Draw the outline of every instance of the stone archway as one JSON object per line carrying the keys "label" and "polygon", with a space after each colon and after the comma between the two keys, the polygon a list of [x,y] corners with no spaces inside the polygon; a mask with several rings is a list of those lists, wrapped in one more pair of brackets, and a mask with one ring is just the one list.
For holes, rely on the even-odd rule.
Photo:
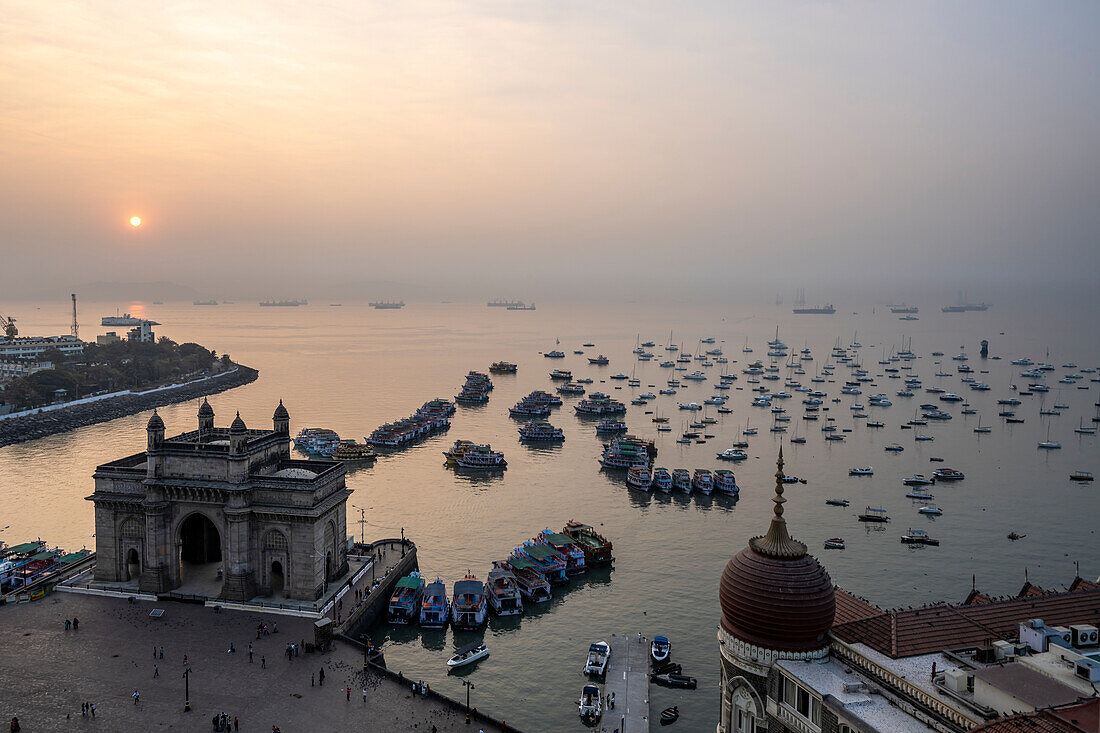
{"label": "stone archway", "polygon": [[286,589],[290,584],[290,561],[287,538],[280,530],[272,529],[265,533],[261,544],[262,552],[261,560],[263,571],[263,587],[265,594],[279,596],[284,594]]}
{"label": "stone archway", "polygon": [[333,523],[330,521],[325,524],[323,544],[325,561],[325,577],[327,582],[334,580],[336,576],[336,548],[335,531]]}
{"label": "stone archway", "polygon": [[138,580],[141,572],[141,561],[137,549],[131,547],[126,553],[125,562],[125,578],[127,581]]}
{"label": "stone archway", "polygon": [[203,513],[196,512],[187,516],[180,524],[178,530],[178,554],[180,585],[177,590],[195,595],[215,597],[220,596],[223,581],[222,562],[223,556],[221,534],[214,522]]}

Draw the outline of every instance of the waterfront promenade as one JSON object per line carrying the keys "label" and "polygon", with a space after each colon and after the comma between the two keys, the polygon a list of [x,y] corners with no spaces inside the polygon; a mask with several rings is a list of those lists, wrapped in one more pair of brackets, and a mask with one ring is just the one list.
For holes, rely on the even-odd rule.
{"label": "waterfront promenade", "polygon": [[[394,730],[401,731],[495,730],[477,719],[467,727],[462,712],[442,701],[412,695],[410,686],[374,672],[364,675],[362,654],[356,647],[337,641],[331,653],[307,653],[304,648],[290,661],[284,652],[287,644],[313,643],[313,619],[244,611],[216,610],[199,605],[170,602],[145,602],[59,592],[37,602],[0,607],[0,712],[5,723],[17,714],[23,731],[120,730],[210,730],[212,715],[223,712],[240,719],[240,730],[267,733],[276,724],[284,731]],[[184,670],[190,668],[190,712],[184,712]],[[82,702],[96,704],[96,719],[81,717]],[[279,632],[255,638],[259,622]],[[79,618],[79,630],[65,630],[65,619]],[[164,609],[162,618],[149,617],[153,609]],[[131,696],[136,689],[140,694],[139,704]],[[249,643],[253,643],[253,659],[249,662]],[[497,716],[507,718],[506,711],[496,710]],[[237,651],[227,654],[231,642]],[[318,683],[324,669],[324,686]]]}

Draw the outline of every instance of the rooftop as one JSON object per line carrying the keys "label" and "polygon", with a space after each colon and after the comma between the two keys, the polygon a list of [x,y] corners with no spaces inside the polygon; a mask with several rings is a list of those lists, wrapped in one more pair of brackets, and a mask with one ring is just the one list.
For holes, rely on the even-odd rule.
{"label": "rooftop", "polygon": [[1032,707],[1041,707],[1066,704],[1077,701],[1080,696],[1077,691],[1048,676],[1021,664],[1009,663],[973,671],[973,675],[976,681],[981,681],[999,690]]}

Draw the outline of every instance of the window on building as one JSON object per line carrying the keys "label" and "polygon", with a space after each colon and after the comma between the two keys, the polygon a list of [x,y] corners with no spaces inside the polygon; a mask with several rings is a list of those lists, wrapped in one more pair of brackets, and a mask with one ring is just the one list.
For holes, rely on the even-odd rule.
{"label": "window on building", "polygon": [[781,676],[780,678],[782,685],[782,699],[784,703],[793,708],[795,707],[798,687],[793,681]]}
{"label": "window on building", "polygon": [[821,726],[821,702],[817,697],[811,699],[811,714],[810,718],[811,722],[818,726]]}
{"label": "window on building", "polygon": [[810,716],[810,694],[804,689],[798,686],[797,691],[797,702],[796,709],[800,715],[808,719]]}
{"label": "window on building", "polygon": [[840,724],[838,727],[838,733],[854,733],[852,728],[846,724]]}

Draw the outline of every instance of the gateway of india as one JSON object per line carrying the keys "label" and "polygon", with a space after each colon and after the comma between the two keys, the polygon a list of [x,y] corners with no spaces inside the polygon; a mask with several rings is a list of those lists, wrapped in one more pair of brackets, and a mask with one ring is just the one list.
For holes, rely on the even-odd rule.
{"label": "gateway of india", "polygon": [[270,430],[248,429],[238,413],[229,428],[215,428],[212,407],[204,399],[198,411],[198,429],[166,439],[164,421],[155,411],[147,425],[146,451],[96,467],[94,493],[87,499],[95,503],[96,581],[108,583],[136,582],[142,592],[163,593],[175,590],[237,601],[272,595],[308,601],[322,597],[326,583],[347,574],[346,501],[351,492],[345,486],[346,468],[339,462],[290,459],[289,414],[280,401]]}

